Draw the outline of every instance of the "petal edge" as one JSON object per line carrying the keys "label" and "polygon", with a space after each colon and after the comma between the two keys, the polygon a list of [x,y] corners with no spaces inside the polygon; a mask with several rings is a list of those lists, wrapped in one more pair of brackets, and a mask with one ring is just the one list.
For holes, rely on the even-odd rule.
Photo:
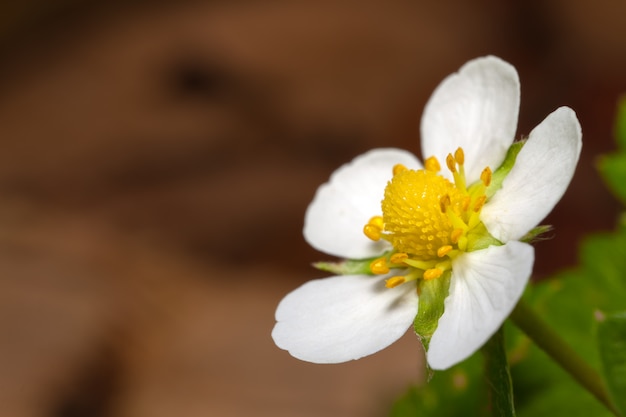
{"label": "petal edge", "polygon": [[388,148],[386,149],[375,149],[359,156],[335,171],[328,182],[319,187],[305,214],[305,222],[303,232],[306,241],[316,249],[328,254],[349,259],[360,259],[376,256],[388,248],[387,242],[372,242],[363,233],[363,228],[372,216],[381,215],[381,202],[387,182],[391,179],[393,166],[400,162],[409,168],[420,169],[421,165],[415,156],[404,150]]}
{"label": "petal edge", "polygon": [[385,348],[404,335],[412,323],[417,311],[418,300],[415,285],[409,283],[387,290],[381,277],[347,275],[309,281],[287,295],[279,304],[276,311],[276,324],[272,332],[272,337],[279,348],[288,350],[291,355],[299,359],[316,363],[339,363],[357,359],[374,353]]}
{"label": "petal edge", "polygon": [[453,275],[451,279],[449,294],[445,301],[445,310],[439,321],[437,329],[433,335],[427,355],[428,362],[433,369],[444,370],[466,359],[479,349],[497,330],[512,311],[522,294],[531,274],[534,260],[534,248],[526,243],[514,241],[502,246],[492,246],[486,249],[461,255],[453,264]]}
{"label": "petal edge", "polygon": [[[499,166],[515,136],[520,100],[520,87],[518,74],[513,66],[497,57],[488,56],[469,61],[457,72],[445,78],[434,91],[425,108],[421,124],[422,149],[424,158],[434,155],[441,161],[445,161],[446,154],[452,153],[459,147],[464,148],[466,159],[465,170],[469,184],[478,180],[481,172],[488,165],[493,171]],[[447,175],[445,169],[442,174]]]}
{"label": "petal edge", "polygon": [[562,197],[573,177],[582,147],[582,133],[580,124],[574,111],[567,107],[560,107],[549,115],[531,132],[527,141],[518,155],[515,164],[503,182],[502,187],[483,208],[481,215],[483,221],[490,233],[500,241],[518,240],[546,217]]}

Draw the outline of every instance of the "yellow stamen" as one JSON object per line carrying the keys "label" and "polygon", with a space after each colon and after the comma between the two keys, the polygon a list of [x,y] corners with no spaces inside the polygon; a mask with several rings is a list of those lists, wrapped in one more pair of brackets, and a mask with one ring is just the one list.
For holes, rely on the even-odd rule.
{"label": "yellow stamen", "polygon": [[441,169],[439,162],[435,156],[431,156],[424,161],[425,169],[432,172],[439,172]]}
{"label": "yellow stamen", "polygon": [[457,242],[458,247],[461,251],[465,251],[467,248],[468,240],[466,236],[461,236],[459,239],[458,244]]}
{"label": "yellow stamen", "polygon": [[484,185],[487,187],[490,185],[492,178],[492,172],[490,168],[488,167],[486,167],[482,172],[480,176],[480,178]]}
{"label": "yellow stamen", "polygon": [[389,272],[389,268],[388,266],[385,258],[378,258],[370,263],[370,269],[372,273],[379,275],[385,274]]}
{"label": "yellow stamen", "polygon": [[459,228],[457,228],[452,231],[450,239],[452,243],[457,244],[460,238],[463,234],[464,233],[463,229]]}
{"label": "yellow stamen", "polygon": [[395,164],[392,171],[394,177],[400,173],[408,170],[408,168],[402,164]]}
{"label": "yellow stamen", "polygon": [[380,240],[382,231],[381,228],[371,224],[366,224],[363,229],[363,233],[370,239],[374,241],[376,241]]}
{"label": "yellow stamen", "polygon": [[374,241],[378,241],[381,237],[382,232],[384,223],[382,216],[373,216],[363,228],[363,233],[370,239]]}
{"label": "yellow stamen", "polygon": [[393,254],[390,258],[390,262],[393,264],[400,264],[404,262],[404,260],[408,259],[408,255],[409,254],[400,252]]}
{"label": "yellow stamen", "polygon": [[432,268],[436,265],[436,260],[422,261],[419,260],[408,258],[403,262],[406,264],[415,268],[426,270]]}
{"label": "yellow stamen", "polygon": [[464,152],[462,148],[460,147],[455,151],[455,155],[454,156],[456,161],[459,165],[463,165],[464,163]]}
{"label": "yellow stamen", "polygon": [[446,164],[449,170],[453,173],[457,172],[454,156],[453,158],[452,154],[448,154],[448,155],[446,158]]}
{"label": "yellow stamen", "polygon": [[449,197],[448,193],[440,198],[440,208],[442,213],[446,213],[447,207],[451,205],[450,195]]}
{"label": "yellow stamen", "polygon": [[384,224],[383,217],[381,216],[373,216],[367,223],[378,227],[382,229]]}
{"label": "yellow stamen", "polygon": [[466,196],[463,200],[462,205],[462,209],[463,211],[467,211],[470,205],[471,201],[471,200],[470,196]]}
{"label": "yellow stamen", "polygon": [[453,247],[450,245],[440,247],[437,251],[437,256],[441,258],[442,257],[446,256],[449,252],[453,250]]}
{"label": "yellow stamen", "polygon": [[423,276],[424,280],[430,280],[438,278],[443,274],[443,270],[442,270],[438,268],[432,268],[434,269],[429,269],[424,272]]}
{"label": "yellow stamen", "polygon": [[398,286],[404,283],[407,280],[402,276],[393,276],[385,281],[385,286],[388,288],[393,288]]}
{"label": "yellow stamen", "polygon": [[486,195],[481,195],[477,200],[474,206],[474,210],[475,212],[479,212],[482,208],[486,201]]}

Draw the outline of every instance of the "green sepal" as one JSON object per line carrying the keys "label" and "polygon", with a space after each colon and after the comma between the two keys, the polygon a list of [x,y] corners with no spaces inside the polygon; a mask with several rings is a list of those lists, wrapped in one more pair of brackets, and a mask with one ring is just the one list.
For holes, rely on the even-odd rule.
{"label": "green sepal", "polygon": [[541,225],[534,228],[524,235],[520,240],[521,241],[527,243],[532,243],[543,240],[549,239],[549,237],[542,237],[544,234],[553,230],[553,225]]}
{"label": "green sepal", "polygon": [[421,280],[418,284],[419,301],[418,302],[418,313],[414,321],[414,330],[419,337],[424,347],[425,351],[427,351],[432,336],[437,328],[438,322],[444,311],[444,301],[448,294],[451,275],[451,271],[446,271],[441,277],[430,280]]}
{"label": "green sepal", "polygon": [[500,166],[493,172],[490,185],[487,188],[485,192],[487,198],[491,198],[502,186],[504,180],[514,166],[517,156],[525,143],[525,139],[521,141],[514,142],[508,150],[504,160]]}
{"label": "green sepal", "polygon": [[467,249],[468,252],[485,249],[491,246],[500,246],[504,244],[497,239],[492,236],[488,231],[483,223],[480,223],[470,231],[467,235],[468,242]]}
{"label": "green sepal", "polygon": [[313,263],[313,267],[319,270],[332,273],[336,275],[373,275],[370,268],[370,265],[374,260],[387,255],[386,253],[381,256],[363,259],[359,259],[355,260],[351,259],[334,262],[328,262],[324,261]]}

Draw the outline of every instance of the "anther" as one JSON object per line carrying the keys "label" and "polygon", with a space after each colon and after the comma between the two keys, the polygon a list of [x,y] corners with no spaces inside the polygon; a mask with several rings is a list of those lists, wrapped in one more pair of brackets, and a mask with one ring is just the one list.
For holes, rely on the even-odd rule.
{"label": "anther", "polygon": [[434,269],[429,269],[424,272],[423,276],[424,280],[430,280],[438,278],[443,274],[443,270],[442,270],[438,268],[432,268]]}
{"label": "anther", "polygon": [[473,210],[477,213],[481,210],[486,201],[486,195],[481,195],[477,200],[474,206],[474,208]]}
{"label": "anther", "polygon": [[457,228],[452,231],[450,239],[452,243],[457,244],[459,240],[463,234],[463,229],[459,228]]}
{"label": "anther", "polygon": [[471,201],[471,200],[470,196],[465,196],[462,203],[462,209],[463,211],[467,211],[469,208]]}
{"label": "anther", "polygon": [[399,174],[408,170],[408,168],[402,164],[395,164],[392,170],[393,176],[395,176]]}
{"label": "anther", "polygon": [[407,280],[402,276],[393,276],[385,281],[385,286],[388,288],[393,288],[398,286],[404,283]]}
{"label": "anther", "polygon": [[383,217],[381,216],[373,216],[368,222],[368,224],[378,227],[381,229],[382,229],[384,224]]}
{"label": "anther", "polygon": [[373,274],[380,275],[385,274],[389,272],[389,268],[388,266],[385,258],[378,258],[370,263],[370,269]]}
{"label": "anther", "polygon": [[363,228],[363,233],[370,239],[374,241],[380,240],[383,228],[384,223],[383,222],[383,218],[380,216],[373,216]]}
{"label": "anther", "polygon": [[395,264],[400,264],[404,262],[404,260],[408,259],[408,254],[406,253],[399,252],[394,254],[390,257],[390,263]]}
{"label": "anther", "polygon": [[449,252],[453,250],[453,247],[450,245],[446,245],[441,247],[437,250],[437,256],[441,258],[442,257],[446,256]]}
{"label": "anther", "polygon": [[480,176],[480,178],[485,186],[487,187],[490,185],[492,177],[492,172],[490,168],[488,167],[486,167],[482,172]]}
{"label": "anther", "polygon": [[363,229],[363,233],[370,239],[374,241],[376,241],[380,240],[382,232],[381,228],[375,225],[371,224],[366,224]]}
{"label": "anther", "polygon": [[435,173],[440,171],[441,169],[439,162],[435,156],[430,156],[432,157],[427,158],[424,163],[426,171],[427,170]]}
{"label": "anther", "polygon": [[448,155],[446,158],[446,164],[448,168],[452,173],[456,173],[457,171],[454,156],[453,158],[452,154],[448,154]]}
{"label": "anther", "polygon": [[463,165],[464,163],[464,152],[462,148],[460,147],[455,151],[455,155],[454,156],[456,161],[459,165]]}
{"label": "anther", "polygon": [[446,213],[447,207],[451,205],[451,201],[449,195],[447,194],[440,198],[440,208],[442,213]]}

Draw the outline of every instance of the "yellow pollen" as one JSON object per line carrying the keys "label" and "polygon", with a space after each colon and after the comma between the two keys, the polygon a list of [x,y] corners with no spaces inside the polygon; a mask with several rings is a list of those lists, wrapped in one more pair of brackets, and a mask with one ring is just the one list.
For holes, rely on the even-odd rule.
{"label": "yellow pollen", "polygon": [[402,164],[395,164],[392,170],[393,175],[395,176],[402,172],[409,170]]}
{"label": "yellow pollen", "polygon": [[390,258],[390,262],[393,264],[400,264],[404,262],[404,260],[408,259],[408,254],[406,253],[394,253]]}
{"label": "yellow pollen", "polygon": [[428,157],[425,161],[424,166],[425,164],[425,169],[432,172],[439,172],[441,169],[439,162],[435,156]]}
{"label": "yellow pollen", "polygon": [[492,177],[492,172],[490,168],[488,167],[486,167],[482,172],[480,176],[480,178],[484,185],[487,187],[490,185]]}
{"label": "yellow pollen", "polygon": [[448,154],[448,155],[446,158],[446,164],[449,170],[453,173],[457,172],[455,160],[452,154]]}
{"label": "yellow pollen", "polygon": [[401,276],[393,276],[385,281],[385,286],[388,288],[393,288],[398,286],[402,284],[406,281],[405,277]]}
{"label": "yellow pollen", "polygon": [[474,206],[474,211],[478,213],[482,208],[486,201],[486,195],[481,195],[477,200]]}
{"label": "yellow pollen", "polygon": [[388,266],[385,258],[380,258],[375,260],[370,263],[370,269],[372,273],[379,275],[388,273],[390,269],[389,268]]}
{"label": "yellow pollen", "polygon": [[460,147],[455,151],[455,155],[454,156],[456,161],[459,165],[463,165],[464,163],[464,152],[462,148]]}
{"label": "yellow pollen", "polygon": [[386,187],[382,204],[382,208],[384,224],[384,239],[390,242],[397,252],[408,254],[411,259],[422,260],[436,259],[438,248],[451,244],[451,234],[455,228],[445,211],[460,212],[464,194],[445,178],[431,171],[425,170],[408,170],[393,177]]}
{"label": "yellow pollen", "polygon": [[463,229],[459,228],[452,230],[452,232],[450,238],[451,242],[455,244],[458,243],[458,242],[460,238],[463,234],[464,233]]}
{"label": "yellow pollen", "polygon": [[449,252],[453,250],[453,247],[450,245],[446,245],[441,247],[437,250],[437,256],[441,258],[442,257],[446,256]]}
{"label": "yellow pollen", "polygon": [[423,276],[424,280],[430,280],[438,278],[443,274],[443,270],[438,268],[432,268],[434,269],[429,269],[424,272]]}

